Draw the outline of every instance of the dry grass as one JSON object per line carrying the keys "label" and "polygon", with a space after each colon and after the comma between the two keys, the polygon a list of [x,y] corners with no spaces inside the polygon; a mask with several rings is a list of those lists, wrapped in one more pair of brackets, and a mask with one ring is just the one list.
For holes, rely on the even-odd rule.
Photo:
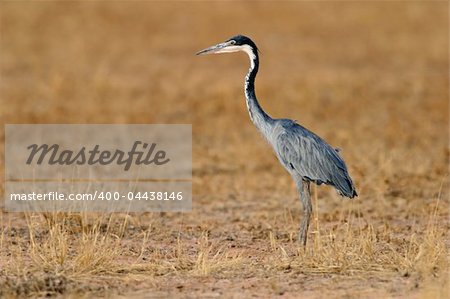
{"label": "dry grass", "polygon": [[[351,298],[370,297],[447,298],[449,291],[449,270],[448,97],[448,2],[423,3],[402,1],[398,2],[171,3],[149,2],[86,2],[82,3],[24,2],[0,2],[1,117],[4,123],[193,123],[193,168],[194,208],[191,213],[131,214],[40,214],[0,213],[0,297],[48,296],[169,297],[297,297],[308,298],[341,297]],[[195,51],[238,33],[244,33],[254,37],[262,51],[260,75],[257,80],[258,95],[264,108],[273,116],[294,118],[342,150],[360,195],[356,200],[343,200],[329,187],[314,188],[314,213],[307,249],[295,243],[301,212],[294,185],[248,120],[242,93],[242,82],[248,63],[242,54],[194,58]]]}

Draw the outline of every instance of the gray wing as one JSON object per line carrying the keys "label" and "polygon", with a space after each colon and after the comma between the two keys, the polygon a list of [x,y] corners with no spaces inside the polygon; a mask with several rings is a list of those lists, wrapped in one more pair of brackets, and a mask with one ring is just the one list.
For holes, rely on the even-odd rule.
{"label": "gray wing", "polygon": [[341,195],[352,198],[357,195],[355,188],[347,170],[345,163],[336,150],[329,145],[318,136],[305,128],[292,121],[284,121],[274,144],[276,153],[279,159],[289,171],[300,175],[303,179],[315,182],[320,185],[322,183],[334,186]]}

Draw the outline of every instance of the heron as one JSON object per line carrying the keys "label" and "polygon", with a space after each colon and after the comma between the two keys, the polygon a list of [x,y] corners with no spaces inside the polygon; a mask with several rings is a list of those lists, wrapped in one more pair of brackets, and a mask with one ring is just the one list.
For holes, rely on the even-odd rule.
{"label": "heron", "polygon": [[242,51],[246,53],[250,60],[250,67],[245,78],[244,90],[248,112],[252,122],[272,147],[279,161],[294,180],[303,208],[303,215],[297,240],[305,247],[307,242],[307,237],[312,211],[310,184],[322,185],[323,184],[333,186],[342,197],[354,198],[357,194],[354,184],[348,172],[347,167],[338,149],[334,148],[316,134],[291,119],[279,118],[273,118],[263,110],[256,96],[255,89],[255,80],[259,67],[258,47],[250,38],[242,35],[237,35],[223,42],[200,51],[196,55],[227,53]]}

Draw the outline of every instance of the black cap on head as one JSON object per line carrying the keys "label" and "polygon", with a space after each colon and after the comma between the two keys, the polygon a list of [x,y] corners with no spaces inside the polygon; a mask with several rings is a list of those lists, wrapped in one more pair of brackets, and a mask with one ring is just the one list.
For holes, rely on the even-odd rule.
{"label": "black cap on head", "polygon": [[248,45],[254,49],[258,51],[258,49],[256,45],[249,37],[241,35],[237,35],[226,41],[235,41],[235,45],[237,46]]}

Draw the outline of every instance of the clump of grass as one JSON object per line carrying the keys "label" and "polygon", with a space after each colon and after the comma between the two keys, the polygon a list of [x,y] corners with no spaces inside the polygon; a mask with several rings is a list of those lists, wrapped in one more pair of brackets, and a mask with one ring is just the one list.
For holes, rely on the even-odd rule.
{"label": "clump of grass", "polygon": [[437,198],[433,211],[429,218],[426,228],[422,236],[418,236],[415,234],[411,235],[409,242],[399,251],[393,248],[392,251],[397,254],[396,256],[395,263],[400,266],[401,271],[403,271],[405,275],[410,275],[410,273],[416,273],[424,278],[436,277],[442,271],[449,271],[449,262],[446,254],[447,250],[445,242],[445,237],[447,233],[444,227],[439,226],[437,215],[438,215],[440,199],[440,194]]}
{"label": "clump of grass", "polygon": [[[86,214],[60,213],[46,214],[35,213],[26,214],[28,241],[20,243],[11,239],[8,245],[6,238],[2,236],[2,246],[7,246],[15,258],[13,263],[8,263],[4,270],[11,275],[22,276],[31,271],[37,273],[51,273],[73,277],[98,273],[114,271],[115,261],[120,254],[120,244],[126,222],[122,223],[118,229],[113,229],[113,215],[103,217],[87,216]],[[1,235],[4,235],[7,228],[5,226]]]}
{"label": "clump of grass", "polygon": [[67,275],[72,276],[109,272],[114,270],[114,262],[118,257],[120,253],[120,242],[124,224],[117,235],[112,232],[112,216],[96,218],[93,223],[87,224],[87,215],[76,215],[75,219],[79,219],[80,229],[78,233],[74,233],[70,223],[74,216],[73,214],[57,213],[58,214],[45,215],[44,230],[44,234],[37,229],[41,223],[36,223],[36,219],[28,216],[28,228],[30,236],[30,243],[29,256],[33,262],[33,266],[36,270],[44,272],[63,273]]}
{"label": "clump of grass", "polygon": [[404,277],[415,275],[423,279],[438,276],[447,271],[449,263],[446,257],[446,247],[445,240],[446,230],[438,225],[437,221],[439,197],[436,201],[436,207],[429,217],[428,224],[421,235],[413,234],[408,238],[397,236],[387,228],[377,230],[369,222],[363,227],[353,227],[354,216],[349,215],[350,219],[348,223],[343,223],[332,229],[320,230],[316,219],[316,230],[307,247],[300,246],[294,242],[284,245],[275,238],[272,232],[269,233],[269,248],[275,255],[271,261],[272,265],[283,269],[288,268],[303,273],[356,275],[364,273],[397,273]]}
{"label": "clump of grass", "polygon": [[2,258],[3,265],[0,270],[0,297],[7,296],[11,297],[36,296],[53,296],[76,290],[77,285],[76,281],[81,278],[103,273],[110,273],[115,271],[117,267],[117,260],[120,255],[120,245],[126,223],[125,219],[116,229],[112,214],[101,217],[84,213],[31,213],[25,215],[27,226],[20,229],[14,227],[9,224],[5,226],[2,218],[2,227],[0,252],[11,256],[8,258]]}
{"label": "clump of grass", "polygon": [[225,272],[229,270],[235,270],[242,265],[242,259],[240,254],[229,254],[223,246],[218,246],[209,241],[208,235],[204,232],[198,240],[198,250],[197,255],[192,271],[193,275],[198,276],[206,276],[214,274],[220,272]]}

